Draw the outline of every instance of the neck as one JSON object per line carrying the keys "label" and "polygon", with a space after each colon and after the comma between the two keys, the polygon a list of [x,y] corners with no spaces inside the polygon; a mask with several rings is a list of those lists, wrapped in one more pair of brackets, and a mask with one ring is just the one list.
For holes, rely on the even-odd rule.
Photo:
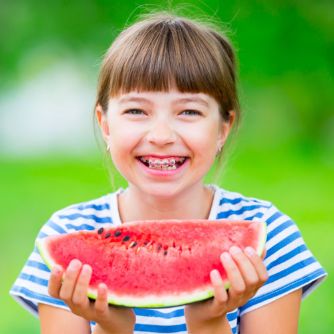
{"label": "neck", "polygon": [[155,196],[143,195],[139,190],[134,187],[129,186],[127,190],[119,196],[119,210],[122,222],[138,220],[180,219],[207,219],[209,215],[213,198],[213,193],[211,189],[201,184],[199,184],[177,196],[160,198]]}

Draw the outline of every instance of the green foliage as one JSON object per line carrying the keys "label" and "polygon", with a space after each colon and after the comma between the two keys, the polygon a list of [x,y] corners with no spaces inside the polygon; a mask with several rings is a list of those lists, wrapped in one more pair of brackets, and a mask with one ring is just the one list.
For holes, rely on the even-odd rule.
{"label": "green foliage", "polygon": [[[169,1],[162,4],[158,1],[61,1],[45,2],[36,0],[22,1],[2,2],[0,10],[2,50],[0,54],[0,68],[1,78],[0,87],[8,89],[44,70],[54,63],[60,62],[67,58],[74,59],[92,79],[96,80],[100,59],[116,35],[128,24],[134,21],[140,13],[154,9],[180,8],[179,12],[201,17],[206,14],[215,21],[221,21],[230,32],[230,37],[238,49],[238,53],[241,83],[240,88],[243,110],[251,121],[258,123],[259,119],[269,119],[269,128],[265,121],[267,131],[273,130],[278,133],[285,131],[285,141],[300,141],[306,145],[316,145],[316,150],[324,148],[332,151],[334,139],[333,103],[334,79],[334,3],[330,1],[217,1]],[[275,115],[281,120],[276,124]]]}

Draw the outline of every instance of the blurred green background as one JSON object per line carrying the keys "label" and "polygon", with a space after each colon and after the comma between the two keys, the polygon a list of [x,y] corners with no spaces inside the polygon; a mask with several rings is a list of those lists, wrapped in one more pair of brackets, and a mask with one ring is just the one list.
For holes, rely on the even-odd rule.
{"label": "blurred green background", "polygon": [[[109,163],[94,137],[93,116],[94,97],[100,60],[111,41],[127,23],[131,23],[142,10],[158,8],[168,9],[157,1],[45,1],[28,0],[0,2],[1,39],[0,68],[0,201],[2,237],[0,247],[1,263],[0,333],[37,333],[39,328],[38,321],[9,297],[8,292],[33,247],[34,240],[41,226],[54,211],[70,204],[94,198],[125,184],[113,169],[109,175],[105,166]],[[297,222],[309,247],[330,274],[334,272],[332,243],[334,232],[333,219],[334,153],[334,1],[254,1],[186,1],[168,1],[172,8],[183,6],[185,14],[190,12],[198,16],[209,15],[223,21],[237,49],[240,73],[240,92],[243,115],[242,125],[231,143],[219,184],[228,189],[272,201]],[[300,333],[333,333],[334,282],[331,275],[302,305],[300,325]]]}

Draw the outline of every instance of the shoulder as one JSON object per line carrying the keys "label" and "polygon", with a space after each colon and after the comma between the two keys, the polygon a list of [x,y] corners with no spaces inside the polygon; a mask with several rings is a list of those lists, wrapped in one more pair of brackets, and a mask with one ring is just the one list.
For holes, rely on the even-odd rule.
{"label": "shoulder", "polygon": [[[276,243],[282,237],[288,234],[291,237],[286,240],[292,240],[292,237],[300,237],[300,233],[298,228],[294,221],[287,215],[278,209],[272,202],[254,197],[246,196],[238,192],[234,192],[223,189],[224,188],[215,187],[217,192],[216,206],[215,210],[216,214],[216,219],[222,219],[249,220],[251,221],[256,220],[265,222],[267,226],[267,242],[273,238],[272,242]],[[278,239],[272,237],[280,235]]]}
{"label": "shoulder", "polygon": [[216,204],[217,219],[236,219],[253,220],[258,219],[265,220],[272,213],[278,211],[276,207],[270,202],[262,199],[259,199],[254,197],[246,196],[238,192],[235,192],[214,186],[216,190]]}
{"label": "shoulder", "polygon": [[114,212],[117,211],[117,205],[114,199],[117,193],[117,192],[104,195],[94,199],[70,205],[55,212],[51,216],[48,220],[42,227],[38,236],[38,238],[42,238],[46,236],[57,234],[62,234],[82,230],[93,230],[106,225],[115,223],[113,221]]}

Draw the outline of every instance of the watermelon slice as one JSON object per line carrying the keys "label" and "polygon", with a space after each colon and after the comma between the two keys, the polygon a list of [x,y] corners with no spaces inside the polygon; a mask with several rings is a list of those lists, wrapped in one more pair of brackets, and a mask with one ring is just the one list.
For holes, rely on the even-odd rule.
{"label": "watermelon slice", "polygon": [[181,305],[213,297],[213,290],[210,280],[210,270],[219,269],[227,289],[229,284],[226,279],[226,274],[220,260],[220,254],[229,249],[232,245],[236,245],[243,249],[247,246],[253,247],[260,256],[263,252],[266,236],[266,224],[261,222],[216,220],[218,221],[198,220],[185,221],[177,220],[166,221],[144,221],[132,222],[106,229],[102,228],[96,231],[82,231],[63,235],[47,237],[38,241],[37,246],[46,264],[51,268],[57,263],[65,269],[72,259],[76,258],[92,267],[93,271],[88,294],[89,298],[96,299],[98,283],[104,282],[108,287],[108,303],[132,307],[167,307]]}

